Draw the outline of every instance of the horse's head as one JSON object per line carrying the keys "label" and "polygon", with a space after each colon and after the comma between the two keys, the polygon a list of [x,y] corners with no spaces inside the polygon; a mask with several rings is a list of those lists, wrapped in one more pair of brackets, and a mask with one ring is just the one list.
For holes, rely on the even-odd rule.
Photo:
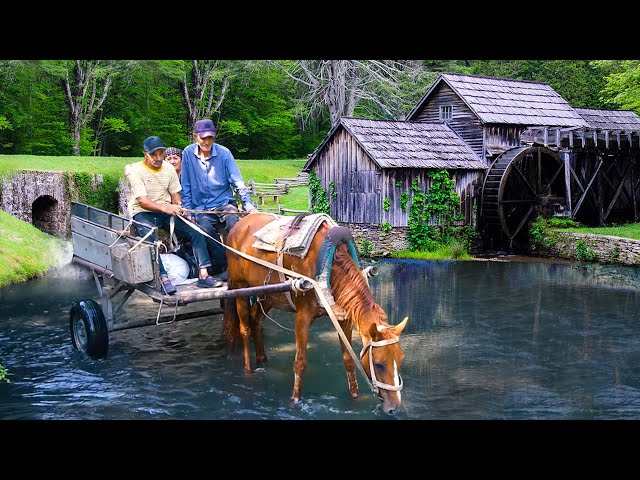
{"label": "horse's head", "polygon": [[372,324],[368,332],[369,338],[365,337],[360,357],[363,367],[382,403],[383,411],[388,414],[394,414],[402,408],[401,393],[403,385],[400,370],[404,355],[399,343],[399,337],[408,320],[407,316],[399,325],[388,325]]}

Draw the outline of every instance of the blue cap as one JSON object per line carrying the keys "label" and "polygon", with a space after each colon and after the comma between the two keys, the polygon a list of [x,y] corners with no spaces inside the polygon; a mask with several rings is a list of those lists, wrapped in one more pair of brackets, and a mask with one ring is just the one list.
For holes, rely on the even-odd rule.
{"label": "blue cap", "polygon": [[194,133],[196,133],[202,138],[211,136],[215,136],[216,132],[215,127],[213,123],[210,119],[203,119],[196,122],[194,128]]}
{"label": "blue cap", "polygon": [[144,140],[143,145],[143,149],[145,153],[152,153],[159,149],[167,150],[161,139],[157,136],[150,136]]}

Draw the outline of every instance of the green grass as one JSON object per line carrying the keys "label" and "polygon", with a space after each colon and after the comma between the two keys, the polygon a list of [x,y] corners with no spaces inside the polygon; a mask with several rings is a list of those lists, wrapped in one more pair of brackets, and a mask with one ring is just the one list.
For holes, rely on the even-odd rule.
{"label": "green grass", "polygon": [[0,211],[0,287],[13,283],[17,283],[40,276],[52,268],[64,264],[66,242],[54,236],[45,233],[29,223],[22,221],[3,211]]}
{"label": "green grass", "polygon": [[561,228],[561,231],[585,234],[591,234],[611,236],[615,236],[632,239],[640,240],[640,223],[634,223],[620,226],[602,227]]}
{"label": "green grass", "polygon": [[470,260],[474,258],[459,244],[454,244],[450,245],[442,245],[432,251],[419,251],[403,250],[390,253],[392,258],[414,259],[435,260],[443,260],[447,259],[460,260]]}

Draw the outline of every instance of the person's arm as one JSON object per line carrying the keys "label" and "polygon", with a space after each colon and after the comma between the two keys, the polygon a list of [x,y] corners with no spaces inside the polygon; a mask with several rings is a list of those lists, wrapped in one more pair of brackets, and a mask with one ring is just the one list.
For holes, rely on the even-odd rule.
{"label": "person's arm", "polygon": [[[144,209],[150,211],[155,211],[165,213],[171,215],[175,215],[180,213],[182,209],[182,206],[173,203],[169,204],[159,204],[154,202],[145,196],[138,196],[137,200],[140,206]],[[179,198],[179,194],[177,194]],[[173,200],[173,194],[172,197]]]}
{"label": "person's arm", "polygon": [[237,191],[242,203],[244,210],[250,214],[253,209],[257,211],[256,207],[252,204],[249,189],[246,185],[235,160],[230,153],[227,164],[227,180],[231,186],[233,188]]}
{"label": "person's arm", "polygon": [[182,163],[182,167],[181,172],[180,181],[182,188],[181,192],[182,201],[184,208],[189,209],[193,209],[192,199],[191,176],[191,169],[190,152],[185,148],[183,152]]}

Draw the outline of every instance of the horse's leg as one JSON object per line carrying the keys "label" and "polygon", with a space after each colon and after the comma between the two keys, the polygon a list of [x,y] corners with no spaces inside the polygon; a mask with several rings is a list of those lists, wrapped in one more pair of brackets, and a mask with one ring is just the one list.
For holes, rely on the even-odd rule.
{"label": "horse's leg", "polygon": [[251,310],[248,299],[247,297],[237,297],[236,300],[237,311],[239,319],[239,324],[240,336],[242,340],[244,361],[244,368],[246,372],[251,372],[250,349],[250,340]]}
{"label": "horse's leg", "polygon": [[262,306],[257,302],[252,306],[251,313],[251,319],[252,317],[251,326],[252,336],[254,344],[256,359],[256,365],[262,365],[267,362],[267,358],[264,346],[263,333],[263,321],[265,314],[262,309],[265,308],[265,313],[267,307]]}
{"label": "horse's leg", "polygon": [[306,353],[308,341],[308,335],[311,323],[313,322],[314,316],[312,312],[305,308],[301,308],[298,304],[295,319],[295,351],[296,349],[294,364],[294,383],[291,400],[297,403],[301,398],[302,376],[307,366],[307,358]]}
{"label": "horse's leg", "polygon": [[[347,376],[349,392],[352,398],[358,398],[358,386],[355,368],[355,363],[352,357],[340,336],[339,339],[342,351],[342,357]],[[340,326],[341,327],[350,345],[352,340],[352,328],[353,328],[351,320],[338,321]]]}

